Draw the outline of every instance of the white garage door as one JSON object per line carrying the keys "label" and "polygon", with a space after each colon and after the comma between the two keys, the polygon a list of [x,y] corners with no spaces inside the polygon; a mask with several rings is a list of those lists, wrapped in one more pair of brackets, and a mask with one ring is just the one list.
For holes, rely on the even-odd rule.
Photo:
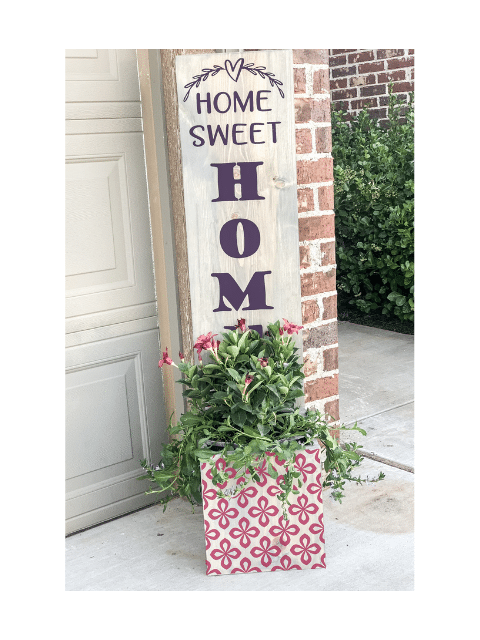
{"label": "white garage door", "polygon": [[69,533],[130,511],[152,502],[152,497],[143,495],[147,484],[136,480],[142,470],[138,462],[143,458],[157,460],[161,441],[165,441],[165,414],[160,373],[158,369],[159,346],[137,65],[135,50],[67,50],[66,55],[66,481],[66,528]]}

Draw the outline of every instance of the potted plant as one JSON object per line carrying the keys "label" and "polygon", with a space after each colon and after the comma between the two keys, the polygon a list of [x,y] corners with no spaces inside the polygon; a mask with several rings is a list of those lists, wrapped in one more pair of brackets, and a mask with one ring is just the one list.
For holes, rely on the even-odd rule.
{"label": "potted plant", "polygon": [[[356,442],[341,446],[331,433],[327,422],[318,410],[303,410],[296,405],[297,398],[303,396],[303,374],[292,335],[303,328],[287,321],[271,323],[263,337],[246,327],[245,320],[240,319],[235,330],[224,333],[221,342],[211,333],[200,336],[195,344],[200,364],[187,363],[181,352],[178,366],[165,351],[159,365],[177,365],[184,377],[179,381],[185,388],[183,394],[188,400],[188,409],[176,424],[168,427],[173,439],[162,447],[161,459],[157,465],[141,462],[146,474],[141,477],[157,485],[146,493],[167,493],[158,501],[165,505],[177,495],[186,497],[193,506],[202,504],[204,512],[207,559],[207,574],[229,573],[280,569],[324,567],[322,488],[332,488],[331,497],[341,502],[345,481],[360,483],[367,481],[352,474],[361,461]],[[339,430],[356,430],[366,435],[356,424],[349,428],[342,426]]]}

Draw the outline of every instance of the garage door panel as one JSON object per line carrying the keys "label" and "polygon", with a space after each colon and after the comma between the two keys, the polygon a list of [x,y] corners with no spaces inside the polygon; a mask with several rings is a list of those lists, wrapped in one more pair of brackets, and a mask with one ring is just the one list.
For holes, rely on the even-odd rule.
{"label": "garage door panel", "polygon": [[140,460],[146,457],[149,461],[158,460],[160,443],[165,437],[165,419],[161,375],[158,369],[158,334],[156,329],[135,334],[130,334],[67,349],[66,392],[66,492],[68,518],[76,518],[80,515],[144,493],[148,485],[135,479],[141,474]]}
{"label": "garage door panel", "polygon": [[66,186],[66,314],[68,318],[129,306],[144,304],[155,300],[150,231],[144,162],[142,133],[116,133],[118,134],[78,135],[67,135]]}
{"label": "garage door panel", "polygon": [[89,50],[66,50],[65,68],[66,72],[66,102],[139,101],[140,97],[135,50],[125,50],[91,49]]}

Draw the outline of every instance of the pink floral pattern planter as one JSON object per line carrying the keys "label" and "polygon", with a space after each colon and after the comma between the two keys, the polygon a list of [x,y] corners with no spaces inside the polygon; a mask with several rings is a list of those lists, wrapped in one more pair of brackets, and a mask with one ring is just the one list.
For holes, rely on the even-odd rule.
{"label": "pink floral pattern planter", "polygon": [[[282,478],[283,464],[276,456],[273,462],[279,474],[275,481],[267,472],[265,460],[257,470],[261,483],[249,483],[240,493],[229,499],[217,498],[215,485],[213,485],[210,464],[201,463],[207,575],[214,575],[283,570],[325,568],[324,536],[320,449],[313,446],[296,454],[295,467],[301,474],[302,486],[299,494],[290,496],[291,505],[288,509],[289,519],[284,521],[280,504],[275,495],[280,491],[278,484]],[[233,487],[244,479],[230,480],[218,486],[224,491]],[[213,458],[217,467],[225,468],[225,461],[218,455]],[[235,476],[235,470],[226,468],[231,479]]]}

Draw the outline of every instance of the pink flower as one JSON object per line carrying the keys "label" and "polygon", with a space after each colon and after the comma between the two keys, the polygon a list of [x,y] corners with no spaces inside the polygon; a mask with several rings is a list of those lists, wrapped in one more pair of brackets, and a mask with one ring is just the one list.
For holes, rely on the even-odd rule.
{"label": "pink flower", "polygon": [[163,356],[158,365],[160,369],[164,364],[166,364],[170,365],[174,363],[168,355],[168,347],[166,347],[166,351],[164,353],[163,351]]}
{"label": "pink flower", "polygon": [[213,575],[218,574],[216,575],[221,575],[221,572],[217,569],[212,569],[211,566],[210,562],[206,561],[207,571],[206,569],[206,574],[209,575]]}
{"label": "pink flower", "polygon": [[239,542],[243,548],[247,548],[251,543],[251,538],[255,538],[260,534],[260,530],[256,527],[250,525],[248,519],[244,517],[240,519],[238,528],[233,528],[230,530],[230,534],[234,539],[240,538]]}
{"label": "pink flower", "polygon": [[316,514],[319,508],[316,504],[312,503],[308,504],[308,499],[306,495],[301,495],[298,497],[297,504],[292,505],[288,508],[288,512],[292,515],[298,515],[299,520],[302,525],[306,524],[309,520],[309,516],[307,514]]}
{"label": "pink flower", "polygon": [[309,527],[309,531],[314,535],[318,535],[321,542],[325,543],[324,537],[323,535],[324,533],[323,514],[322,512],[319,517],[319,523],[314,523]]}
{"label": "pink flower", "polygon": [[299,326],[289,322],[289,321],[284,318],[283,317],[284,322],[284,326],[283,329],[290,335],[294,333],[298,333],[300,331],[299,330],[303,329],[303,326]]}
{"label": "pink flower", "polygon": [[[226,468],[226,464],[224,458],[218,458],[215,463],[217,470],[221,471],[225,471],[228,475],[230,479],[236,475],[236,470],[232,467]],[[225,481],[214,486],[219,489],[223,489],[228,485],[228,480]],[[206,474],[207,479],[213,480],[212,468],[209,468]]]}
{"label": "pink flower", "polygon": [[251,383],[254,379],[254,377],[247,375],[245,379],[245,384],[244,388],[242,392],[242,396],[246,396],[245,395],[248,385],[252,384]]}
{"label": "pink flower", "polygon": [[220,543],[220,549],[213,550],[211,553],[211,557],[213,557],[216,561],[221,560],[221,566],[225,569],[229,569],[232,564],[232,559],[236,559],[240,557],[241,553],[239,549],[231,547],[230,541],[225,537]]}
{"label": "pink flower", "polygon": [[184,362],[185,358],[185,357],[183,353],[179,351],[179,357],[182,362]]}
{"label": "pink flower", "polygon": [[218,334],[213,334],[210,332],[206,335],[200,335],[197,339],[196,343],[194,344],[194,348],[196,348],[199,355],[202,350],[212,349],[213,347],[212,342],[212,338]]}
{"label": "pink flower", "polygon": [[210,523],[207,521],[205,521],[205,534],[206,550],[208,550],[209,549],[211,545],[211,541],[218,539],[220,537],[220,533],[219,531],[214,529],[210,529]]}
{"label": "pink flower", "polygon": [[306,463],[306,456],[300,453],[296,455],[295,464],[295,468],[302,473],[302,481],[305,482],[307,481],[307,474],[311,474],[315,472],[316,469],[314,463]]}
{"label": "pink flower", "polygon": [[268,364],[268,358],[264,358],[266,357],[262,358],[258,358],[258,360],[260,363],[262,367],[262,368],[267,366]]}
{"label": "pink flower", "polygon": [[251,555],[257,558],[260,557],[261,559],[261,564],[266,567],[270,565],[272,561],[272,556],[278,556],[281,552],[280,547],[273,545],[271,545],[268,536],[263,536],[260,541],[260,546],[252,548]]}
{"label": "pink flower", "polygon": [[261,569],[257,567],[252,567],[251,564],[251,560],[248,558],[243,558],[240,562],[240,564],[241,568],[236,568],[232,570],[232,574],[236,573],[261,572]]}
{"label": "pink flower", "polygon": [[290,557],[291,556],[286,555],[281,558],[280,563],[281,566],[276,566],[272,568],[272,571],[278,570],[282,570],[297,569],[301,570],[301,567],[298,565],[291,565],[292,561]]}
{"label": "pink flower", "polygon": [[[255,471],[260,479],[257,482],[258,485],[262,487],[266,485],[269,476],[267,472],[267,463],[266,459],[263,459],[262,464],[257,467],[255,467]],[[247,476],[250,473],[247,469]]]}
{"label": "pink flower", "polygon": [[239,319],[235,327],[236,328],[240,329],[241,332],[245,332],[246,330],[246,323],[245,319]]}
{"label": "pink flower", "polygon": [[217,492],[216,490],[212,488],[208,489],[207,481],[203,480],[202,481],[203,491],[202,495],[204,499],[204,507],[203,505],[204,510],[206,510],[208,506],[208,501],[211,500],[216,500],[217,498]]}
{"label": "pink flower", "polygon": [[218,525],[223,529],[227,529],[230,523],[230,518],[235,519],[239,514],[238,510],[233,507],[229,508],[228,500],[222,498],[218,502],[218,509],[212,509],[208,512],[208,516],[214,520],[219,520]]}
{"label": "pink flower", "polygon": [[315,564],[311,567],[312,569],[319,568],[326,568],[325,557],[325,553],[323,553],[322,557],[321,555],[320,563]]}
{"label": "pink flower", "polygon": [[280,516],[278,526],[272,526],[269,530],[271,536],[274,537],[280,536],[279,542],[284,546],[288,545],[290,542],[290,536],[293,536],[299,533],[300,529],[297,525],[291,524],[289,520],[285,521],[283,517],[284,516]]}
{"label": "pink flower", "polygon": [[321,474],[319,473],[316,477],[316,481],[311,483],[307,485],[307,492],[311,494],[312,495],[318,494],[317,498],[319,502],[323,502],[321,495],[322,495],[322,485]]}
{"label": "pink flower", "polygon": [[292,546],[291,551],[294,555],[299,555],[302,563],[306,565],[312,562],[312,556],[320,553],[321,549],[320,545],[310,542],[310,538],[307,534],[303,534],[300,539],[300,544]]}
{"label": "pink flower", "polygon": [[[257,495],[258,491],[255,487],[245,487],[241,489],[237,495],[238,501],[238,505],[243,508],[247,506],[249,502],[248,498],[253,498]],[[237,480],[237,484],[245,480],[245,478],[241,478]]]}
{"label": "pink flower", "polygon": [[248,512],[249,515],[254,518],[259,518],[259,523],[262,527],[266,527],[269,523],[269,516],[273,517],[279,513],[279,509],[273,505],[268,505],[268,500],[265,496],[261,496],[258,501],[258,506],[254,506],[249,509]]}

